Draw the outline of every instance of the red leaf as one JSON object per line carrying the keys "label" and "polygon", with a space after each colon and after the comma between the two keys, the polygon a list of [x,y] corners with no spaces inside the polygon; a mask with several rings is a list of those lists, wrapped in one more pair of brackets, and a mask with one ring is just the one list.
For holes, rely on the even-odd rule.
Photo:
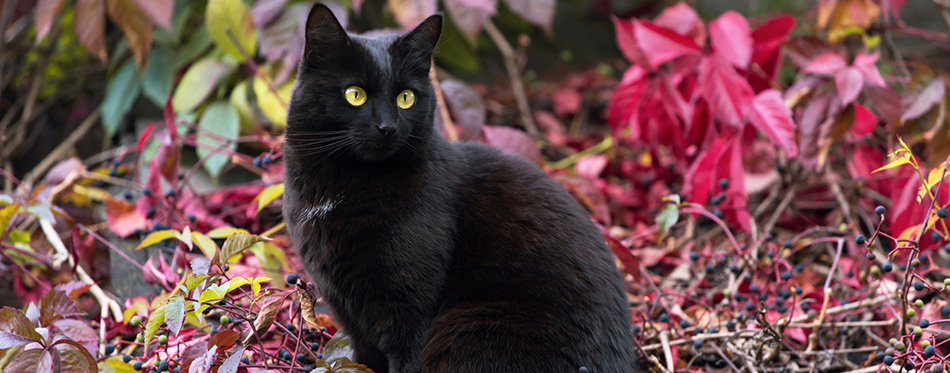
{"label": "red leaf", "polygon": [[942,79],[937,78],[932,81],[922,90],[915,96],[909,97],[908,100],[905,100],[907,108],[901,115],[901,122],[905,121],[915,119],[921,116],[942,100],[945,94],[945,84]]}
{"label": "red leaf", "polygon": [[837,92],[843,106],[845,106],[855,100],[861,91],[864,81],[860,71],[856,68],[852,67],[848,67],[835,73],[834,79],[836,84]]}
{"label": "red leaf", "polygon": [[238,333],[232,330],[225,330],[216,334],[210,338],[209,342],[209,346],[217,346],[220,351],[225,351],[233,347],[239,337]]}
{"label": "red leaf", "polygon": [[[759,66],[766,75],[761,77],[767,81],[774,80],[778,73],[780,66],[780,46],[786,39],[788,34],[794,29],[796,22],[792,16],[784,15],[770,20],[751,33],[754,44],[752,58],[752,63]],[[761,89],[767,89],[767,83]]]}
{"label": "red leaf", "polygon": [[86,321],[73,319],[61,319],[54,322],[52,325],[59,333],[80,344],[92,355],[97,354],[98,338],[96,332],[88,325]]}
{"label": "red leaf", "polygon": [[[163,133],[157,138],[160,142],[159,149],[150,162],[150,173],[158,172],[169,183],[173,185],[177,183],[177,177],[178,173],[180,148],[177,144],[173,143],[170,133]],[[156,192],[161,189],[155,189]]]}
{"label": "red leaf", "polygon": [[153,131],[155,127],[154,123],[150,123],[149,125],[143,132],[138,140],[136,151],[140,154],[145,145],[147,140]]}
{"label": "red leaf", "polygon": [[795,126],[791,114],[791,110],[785,105],[780,92],[773,90],[766,90],[756,96],[753,102],[751,110],[751,122],[759,131],[763,133],[775,144],[781,147],[787,152],[790,157],[797,155],[798,150],[795,141]]}
{"label": "red leaf", "polygon": [[830,76],[847,67],[847,64],[843,57],[836,53],[832,52],[827,52],[814,59],[803,71],[807,73]]}
{"label": "red leaf", "polygon": [[110,229],[118,236],[124,238],[129,236],[136,230],[145,230],[147,226],[146,217],[137,210],[135,204],[120,199],[112,198],[111,196],[106,199],[106,218]]}
{"label": "red leaf", "polygon": [[903,107],[899,93],[893,88],[889,86],[879,87],[871,85],[865,87],[865,95],[871,100],[875,112],[889,125],[896,127],[900,125]]}
{"label": "red leaf", "polygon": [[746,68],[751,60],[753,49],[753,41],[748,23],[744,17],[738,13],[733,11],[728,11],[714,21],[709,24],[709,31],[714,54],[722,58],[738,68]]}
{"label": "red leaf", "polygon": [[68,294],[70,298],[75,300],[80,295],[93,286],[92,284],[88,284],[80,281],[71,281],[69,282],[60,284],[56,286],[56,288],[62,290]]}
{"label": "red leaf", "polygon": [[855,119],[850,131],[851,134],[857,137],[864,137],[872,134],[879,120],[871,111],[864,106],[859,104],[854,104],[855,112]]}
{"label": "red leaf", "polygon": [[484,126],[481,130],[487,144],[498,148],[507,154],[519,156],[535,164],[541,164],[543,161],[540,150],[532,139],[524,132],[507,127],[495,126]]}
{"label": "red leaf", "polygon": [[564,87],[555,92],[552,97],[554,106],[554,110],[557,115],[563,116],[571,114],[575,114],[580,110],[582,101],[582,95],[576,89],[569,87]]}
{"label": "red leaf", "polygon": [[163,109],[163,117],[165,124],[169,131],[171,135],[171,139],[177,139],[178,135],[176,123],[176,117],[173,105],[172,104],[172,95],[170,94],[166,101],[165,106]]}
{"label": "red leaf", "polygon": [[852,65],[860,71],[866,82],[879,87],[884,87],[886,84],[878,69],[875,64],[879,57],[879,51],[871,54],[861,53],[855,57]]}
{"label": "red leaf", "polygon": [[107,62],[107,56],[104,43],[105,21],[105,11],[104,2],[99,0],[78,0],[75,5],[74,18],[74,27],[80,44],[86,47],[90,54],[102,61]]}
{"label": "red leaf", "polygon": [[135,4],[157,24],[163,27],[167,30],[171,30],[172,27],[171,22],[175,1],[136,0],[135,0]]}
{"label": "red leaf", "polygon": [[751,86],[735,70],[727,61],[712,56],[703,59],[699,67],[699,80],[702,87],[702,94],[719,120],[733,126],[738,126],[744,117],[753,99],[753,92]]}
{"label": "red leaf", "polygon": [[41,300],[39,305],[40,315],[40,325],[47,326],[51,325],[55,321],[64,318],[73,318],[87,316],[77,306],[74,300],[64,291],[54,288],[48,292]]}
{"label": "red leaf", "polygon": [[609,124],[616,134],[630,125],[630,118],[633,112],[636,108],[642,96],[647,83],[644,78],[647,72],[642,68],[638,66],[631,66],[625,73],[623,78],[612,94],[607,109]]}
{"label": "red leaf", "polygon": [[658,26],[647,21],[641,21],[633,20],[633,34],[639,49],[646,53],[646,57],[650,63],[649,67],[657,67],[666,62],[682,56],[701,52],[701,48],[695,41],[672,30]]}
{"label": "red leaf", "polygon": [[685,3],[680,2],[663,10],[654,20],[655,24],[662,27],[668,28],[680,34],[690,37],[699,44],[705,43],[706,31],[703,22],[699,17],[695,10]]}
{"label": "red leaf", "polygon": [[641,267],[640,261],[632,254],[630,250],[621,243],[621,241],[611,235],[609,231],[599,223],[595,223],[601,233],[607,244],[624,266],[624,271],[632,276],[635,280],[639,280],[641,277],[640,267]]}

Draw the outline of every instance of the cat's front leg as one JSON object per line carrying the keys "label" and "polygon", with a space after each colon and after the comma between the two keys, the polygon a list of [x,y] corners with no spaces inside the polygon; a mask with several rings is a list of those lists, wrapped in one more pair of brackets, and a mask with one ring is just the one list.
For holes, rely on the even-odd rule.
{"label": "cat's front leg", "polygon": [[374,371],[374,373],[386,373],[391,372],[389,360],[387,358],[384,353],[374,346],[363,343],[354,343],[354,362],[365,365]]}

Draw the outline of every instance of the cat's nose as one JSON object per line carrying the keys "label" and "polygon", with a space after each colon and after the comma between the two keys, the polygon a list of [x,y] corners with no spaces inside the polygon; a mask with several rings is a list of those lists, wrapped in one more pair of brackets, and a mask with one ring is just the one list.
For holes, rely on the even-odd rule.
{"label": "cat's nose", "polygon": [[396,130],[396,125],[393,123],[381,123],[377,125],[377,127],[381,133],[382,132],[385,135],[392,135]]}

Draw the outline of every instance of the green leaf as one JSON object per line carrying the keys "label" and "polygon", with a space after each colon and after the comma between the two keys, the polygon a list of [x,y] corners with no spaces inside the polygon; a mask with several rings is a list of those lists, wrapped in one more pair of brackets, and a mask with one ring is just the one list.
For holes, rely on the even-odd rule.
{"label": "green leaf", "polygon": [[207,31],[207,29],[202,27],[195,30],[190,36],[183,46],[180,47],[175,54],[173,66],[176,69],[180,68],[190,63],[196,58],[203,54],[212,44],[211,38]]}
{"label": "green leaf", "polygon": [[231,257],[241,252],[256,243],[264,241],[264,239],[257,235],[246,234],[242,233],[237,233],[229,236],[223,245],[221,251],[217,264],[223,267]]}
{"label": "green leaf", "polygon": [[158,48],[151,51],[148,58],[148,63],[143,78],[143,94],[159,107],[163,107],[171,92],[175,70],[173,62],[175,53],[166,48]]}
{"label": "green leaf", "polygon": [[165,307],[165,322],[170,332],[173,336],[177,336],[183,324],[185,314],[184,299],[180,296],[176,295],[169,298],[168,302]]}
{"label": "green leaf", "polygon": [[251,282],[252,289],[254,293],[255,297],[259,295],[261,288],[261,284],[262,282],[266,282],[271,280],[271,278],[267,277],[255,277]]}
{"label": "green leaf", "polygon": [[15,214],[19,211],[20,205],[19,203],[15,204],[11,204],[6,206],[2,209],[0,209],[0,234],[6,230],[11,220]]}
{"label": "green leaf", "polygon": [[437,46],[437,52],[434,57],[439,64],[454,69],[470,73],[474,73],[480,71],[480,65],[478,59],[462,34],[449,19],[445,19],[442,35]]}
{"label": "green leaf", "polygon": [[290,267],[289,262],[281,249],[274,245],[264,242],[259,242],[247,249],[254,254],[260,262],[260,266],[264,271],[266,275],[272,278],[276,278],[283,277],[283,269]]}
{"label": "green leaf", "polygon": [[272,91],[270,85],[273,83],[260,78],[255,78],[252,85],[253,90],[262,113],[274,124],[284,128],[286,124],[288,105],[295,82],[295,79],[291,79],[280,86],[276,87]]}
{"label": "green leaf", "polygon": [[262,209],[268,205],[277,198],[281,197],[284,192],[285,187],[284,183],[279,183],[267,187],[260,192],[254,199],[258,204],[255,214],[259,213]]}
{"label": "green leaf", "polygon": [[214,241],[209,237],[199,232],[192,232],[192,239],[193,241],[205,255],[208,259],[212,259],[216,253],[218,248]]}
{"label": "green leaf", "polygon": [[334,335],[332,339],[325,344],[323,352],[324,360],[330,364],[334,364],[343,359],[352,360],[354,353],[350,337],[343,330],[339,330]]}
{"label": "green leaf", "polygon": [[172,100],[172,104],[176,112],[181,113],[194,111],[214,89],[219,79],[231,71],[232,67],[226,63],[210,58],[205,58],[200,60],[188,68],[175,90]]}
{"label": "green leaf", "polygon": [[207,233],[207,236],[216,239],[223,239],[228,237],[234,234],[241,233],[248,234],[249,232],[244,229],[232,227],[220,227],[212,230]]}
{"label": "green leaf", "polygon": [[250,282],[247,278],[241,277],[237,277],[229,281],[229,285],[227,291],[229,293],[234,290],[244,285],[250,284]]}
{"label": "green leaf", "polygon": [[131,59],[120,67],[109,82],[107,86],[104,100],[100,109],[102,113],[102,120],[106,133],[106,137],[110,137],[114,135],[123,117],[128,113],[139,94],[141,89],[141,84],[137,73],[135,61]]}
{"label": "green leaf", "polygon": [[[205,158],[204,167],[213,177],[218,176],[223,168],[230,162],[230,156],[227,150],[234,151],[238,145],[233,141],[239,136],[240,128],[240,121],[237,111],[226,101],[218,101],[213,103],[204,111],[199,122],[196,142],[200,145],[196,149],[199,158]],[[226,144],[223,140],[229,140]],[[209,147],[215,148],[215,150],[209,149]]]}
{"label": "green leaf", "polygon": [[161,326],[165,322],[166,316],[166,306],[162,306],[154,311],[152,313],[149,317],[145,333],[145,341],[147,347],[149,343],[153,338]]}
{"label": "green leaf", "polygon": [[205,17],[207,28],[214,42],[222,49],[243,62],[244,58],[237,47],[228,35],[227,30],[231,31],[243,50],[250,56],[256,55],[257,31],[254,27],[248,6],[241,0],[209,0]]}
{"label": "green leaf", "polygon": [[242,130],[247,133],[252,132],[256,130],[256,119],[253,111],[249,103],[247,91],[250,79],[248,79],[237,84],[229,96],[229,101],[239,114]]}
{"label": "green leaf", "polygon": [[680,199],[677,194],[662,198],[667,202],[656,217],[656,223],[658,227],[660,238],[665,237],[671,227],[677,223],[679,218],[679,214],[678,207]]}

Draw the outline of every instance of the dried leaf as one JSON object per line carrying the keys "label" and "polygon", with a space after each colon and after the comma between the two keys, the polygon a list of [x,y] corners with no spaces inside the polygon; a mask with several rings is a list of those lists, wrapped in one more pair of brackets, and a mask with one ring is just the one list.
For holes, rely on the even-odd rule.
{"label": "dried leaf", "polygon": [[103,62],[107,62],[108,60],[104,43],[105,21],[105,6],[104,1],[98,0],[77,0],[74,13],[74,27],[80,44],[86,47],[90,54]]}
{"label": "dried leaf", "polygon": [[[271,294],[273,295],[266,296],[260,301],[261,309],[254,320],[253,325],[257,335],[263,335],[271,326],[276,318],[276,316],[285,298],[283,294]],[[242,345],[247,345],[253,341],[255,333],[247,333],[243,338]],[[325,351],[325,357],[327,356]]]}
{"label": "dried leaf", "polygon": [[39,0],[36,6],[35,19],[37,42],[41,41],[50,32],[53,22],[57,20],[61,8],[66,0]]}
{"label": "dried leaf", "polygon": [[172,24],[171,24],[175,1],[140,0],[134,0],[135,4],[156,24],[163,27],[168,30],[172,30]]}
{"label": "dried leaf", "polygon": [[108,12],[110,19],[118,25],[122,30],[138,65],[139,70],[145,70],[147,59],[147,54],[152,44],[152,20],[131,0],[110,0],[106,2]]}

